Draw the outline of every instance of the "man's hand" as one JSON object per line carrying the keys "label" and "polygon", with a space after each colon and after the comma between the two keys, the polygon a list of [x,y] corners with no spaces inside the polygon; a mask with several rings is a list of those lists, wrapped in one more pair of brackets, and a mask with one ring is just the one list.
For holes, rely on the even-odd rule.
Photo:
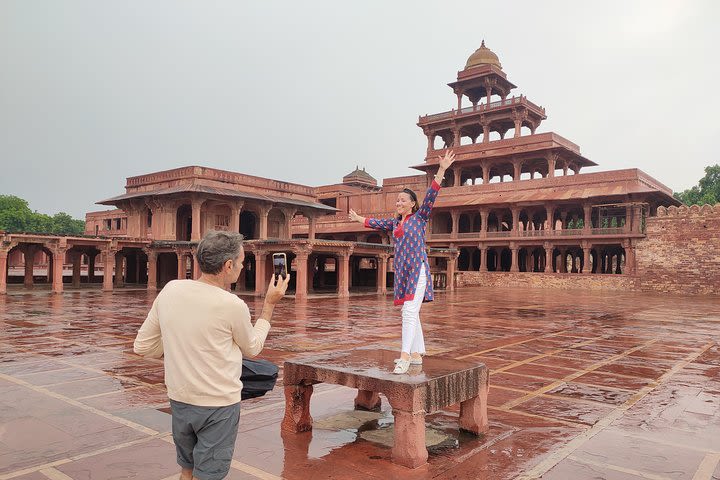
{"label": "man's hand", "polygon": [[275,285],[275,274],[271,275],[270,281],[265,299],[265,302],[274,305],[278,303],[284,296],[289,284],[290,279],[290,275],[288,272],[283,280],[282,276],[278,277],[277,285]]}

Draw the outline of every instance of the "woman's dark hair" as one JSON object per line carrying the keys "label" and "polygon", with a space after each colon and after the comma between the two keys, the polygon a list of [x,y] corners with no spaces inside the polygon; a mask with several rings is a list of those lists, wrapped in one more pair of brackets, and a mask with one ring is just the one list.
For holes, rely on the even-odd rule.
{"label": "woman's dark hair", "polygon": [[404,188],[401,193],[405,193],[409,195],[410,199],[414,202],[411,212],[413,214],[417,212],[419,208],[418,205],[418,201],[417,196],[414,191],[408,188]]}

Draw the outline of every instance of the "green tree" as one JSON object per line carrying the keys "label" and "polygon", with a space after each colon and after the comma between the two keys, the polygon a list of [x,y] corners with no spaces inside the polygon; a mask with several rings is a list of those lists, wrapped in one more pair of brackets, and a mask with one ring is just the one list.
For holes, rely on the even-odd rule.
{"label": "green tree", "polygon": [[699,181],[698,185],[686,190],[682,192],[678,192],[674,194],[675,198],[687,205],[694,205],[715,204],[720,202],[720,164],[705,167],[705,176]]}
{"label": "green tree", "polygon": [[32,211],[27,201],[18,197],[10,195],[0,195],[0,230],[12,232],[49,233],[57,234],[76,235],[84,233],[84,221],[74,219],[66,213],[61,212],[52,216]]}

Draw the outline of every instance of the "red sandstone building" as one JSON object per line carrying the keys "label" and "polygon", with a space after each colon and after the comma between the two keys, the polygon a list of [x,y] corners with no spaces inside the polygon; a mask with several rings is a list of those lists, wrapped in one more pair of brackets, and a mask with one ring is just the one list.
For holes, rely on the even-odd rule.
{"label": "red sandstone building", "polygon": [[[490,283],[507,271],[506,283],[522,278],[525,284],[533,284],[526,275],[535,274],[550,283],[569,276],[610,278],[617,289],[652,277],[652,257],[643,256],[643,247],[658,239],[648,237],[658,220],[685,214],[669,188],[637,169],[581,173],[581,169],[597,165],[581,155],[579,146],[553,132],[536,132],[547,112],[524,96],[509,95],[517,87],[508,80],[496,55],[482,44],[450,85],[458,101],[455,110],[419,117],[418,125],[428,139],[425,161],[414,166],[419,175],[384,179],[381,187],[370,174],[357,168],[337,184],[312,187],[202,167],[187,167],[128,178],[124,194],[98,202],[117,209],[87,214],[84,238],[56,238],[5,234],[0,245],[0,270],[9,254],[11,266],[22,264],[22,257],[40,252],[50,259],[46,274],[55,291],[62,290],[62,263],[72,263],[72,285],[94,281],[98,254],[106,290],[126,284],[145,284],[152,290],[172,279],[198,276],[193,260],[195,244],[210,229],[236,230],[247,238],[245,269],[235,289],[262,293],[271,271],[270,253],[285,251],[293,263],[293,287],[299,299],[313,292],[334,292],[343,297],[353,290],[385,292],[392,281],[392,250],[389,237],[349,221],[347,214],[350,208],[365,216],[392,216],[397,193],[407,186],[422,195],[437,170],[437,158],[451,147],[458,156],[434,207],[427,237],[431,252],[431,267],[438,287],[469,283]],[[21,280],[29,287],[33,282],[33,262],[26,262]],[[708,215],[720,214],[720,207],[709,207],[701,213]],[[0,293],[4,292],[8,275],[0,277]]]}

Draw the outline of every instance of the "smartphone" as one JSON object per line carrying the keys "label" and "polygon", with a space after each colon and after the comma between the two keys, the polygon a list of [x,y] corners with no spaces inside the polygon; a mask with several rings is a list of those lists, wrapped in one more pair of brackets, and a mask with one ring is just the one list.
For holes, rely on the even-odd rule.
{"label": "smartphone", "polygon": [[275,281],[276,286],[280,276],[283,280],[285,280],[287,273],[287,257],[285,253],[274,253],[272,256],[273,262]]}

